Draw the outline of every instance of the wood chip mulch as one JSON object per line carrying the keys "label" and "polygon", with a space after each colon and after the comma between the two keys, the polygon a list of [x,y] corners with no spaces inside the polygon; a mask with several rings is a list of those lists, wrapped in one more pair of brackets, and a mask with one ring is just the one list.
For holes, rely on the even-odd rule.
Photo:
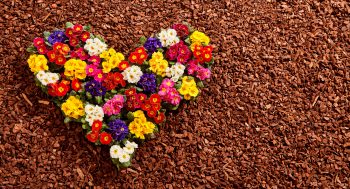
{"label": "wood chip mulch", "polygon": [[[152,1],[92,0],[72,1],[22,0],[5,0],[0,2],[0,188],[88,188],[94,186],[98,188],[297,188],[350,188],[350,182],[350,22],[350,3],[345,0],[304,1],[256,0],[215,0],[211,1],[187,0]],[[96,147],[84,139],[81,127],[76,124],[64,125],[62,114],[34,84],[33,76],[27,66],[26,60],[28,56],[25,50],[35,36],[39,36],[43,31],[63,27],[66,21],[91,24],[95,32],[103,35],[116,50],[126,53],[133,49],[141,35],[147,36],[176,22],[186,21],[210,36],[215,47],[215,64],[213,68],[213,76],[201,97],[172,115],[157,137],[141,146],[131,167],[118,173],[110,161],[108,148]]]}

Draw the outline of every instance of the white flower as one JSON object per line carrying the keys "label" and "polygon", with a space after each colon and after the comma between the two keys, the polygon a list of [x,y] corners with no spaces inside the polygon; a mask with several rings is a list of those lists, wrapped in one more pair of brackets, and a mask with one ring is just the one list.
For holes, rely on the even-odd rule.
{"label": "white flower", "polygon": [[97,38],[93,38],[95,39],[89,39],[87,40],[85,46],[84,44],[84,49],[87,50],[90,56],[97,55],[101,54],[103,51],[107,50],[107,44],[106,44],[99,39]]}
{"label": "white flower", "polygon": [[140,67],[134,65],[130,67],[129,67],[122,72],[123,78],[123,79],[128,81],[130,83],[137,83],[140,79],[143,74]]}
{"label": "white flower", "polygon": [[157,35],[162,44],[163,47],[166,47],[171,46],[179,42],[180,40],[177,36],[176,30],[172,29],[166,29],[168,30],[163,30]]}
{"label": "white flower", "polygon": [[93,112],[94,108],[94,106],[90,104],[88,104],[85,106],[85,110],[86,114],[91,114]]}
{"label": "white flower", "polygon": [[41,83],[41,84],[45,86],[49,84],[56,83],[59,79],[59,74],[55,73],[40,71],[39,71],[36,76],[37,78]]}
{"label": "white flower", "polygon": [[138,147],[138,146],[135,142],[131,142],[127,141],[125,144],[125,147],[123,149],[126,153],[130,154],[134,153],[136,147],[137,149]]}
{"label": "white flower", "polygon": [[122,156],[124,153],[125,155],[125,153],[122,148],[118,145],[115,145],[111,146],[110,150],[110,154],[111,158],[118,158]]}
{"label": "white flower", "polygon": [[182,64],[180,63],[176,63],[176,64],[171,67],[172,68],[167,68],[166,71],[166,75],[167,77],[171,77],[171,80],[175,82],[177,82],[180,77],[184,74],[184,71],[186,67]]}
{"label": "white flower", "polygon": [[119,162],[121,163],[125,163],[130,161],[130,155],[123,150],[123,152],[119,157]]}

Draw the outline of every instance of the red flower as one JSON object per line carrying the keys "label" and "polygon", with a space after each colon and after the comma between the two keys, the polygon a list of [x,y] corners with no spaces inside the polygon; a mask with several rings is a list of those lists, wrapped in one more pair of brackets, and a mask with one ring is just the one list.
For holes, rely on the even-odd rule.
{"label": "red flower", "polygon": [[194,53],[194,55],[198,60],[199,56],[200,58],[202,53],[201,50],[196,50],[195,48],[193,55]]}
{"label": "red flower", "polygon": [[135,107],[134,109],[133,102],[131,101],[127,101],[126,104],[126,109],[129,111],[134,111]]}
{"label": "red flower", "polygon": [[145,100],[141,107],[142,110],[147,111],[151,110],[152,106],[149,101],[150,100]]}
{"label": "red flower", "polygon": [[188,35],[189,34],[189,30],[187,26],[183,24],[175,24],[171,27],[176,30],[178,36],[180,37],[184,37]]}
{"label": "red flower", "polygon": [[57,57],[57,56],[54,50],[51,50],[47,52],[47,57],[48,57],[50,62],[55,62],[55,61]]}
{"label": "red flower", "polygon": [[137,99],[142,102],[146,100],[147,96],[146,94],[140,93],[141,94],[137,94]]}
{"label": "red flower", "polygon": [[67,55],[70,51],[70,49],[68,45],[67,44],[63,44],[62,46],[63,47],[59,49],[59,53],[63,55]]}
{"label": "red flower", "polygon": [[34,46],[38,48],[39,47],[45,45],[45,42],[43,38],[35,38],[33,42]]}
{"label": "red flower", "polygon": [[56,92],[57,84],[55,83],[53,84],[49,84],[48,87],[48,94],[51,96],[56,96]]}
{"label": "red flower", "polygon": [[129,58],[128,58],[131,63],[137,63],[139,60],[139,54],[136,52],[131,52],[129,56]]}
{"label": "red flower", "polygon": [[139,54],[146,53],[146,51],[144,47],[140,47],[136,48],[134,52],[137,52]]}
{"label": "red flower", "polygon": [[79,24],[75,24],[73,27],[73,30],[75,34],[80,34],[83,30],[83,26]]}
{"label": "red flower", "polygon": [[162,123],[165,119],[165,114],[162,112],[158,114],[159,115],[155,117],[154,120],[156,124],[158,124]]}
{"label": "red flower", "polygon": [[153,104],[160,104],[161,100],[160,96],[157,94],[152,94],[149,99],[150,103]]}
{"label": "red flower", "polygon": [[148,117],[153,118],[157,115],[157,112],[151,109],[152,110],[147,111],[147,113]]}
{"label": "red flower", "polygon": [[62,80],[61,82],[68,86],[69,84],[70,86],[70,81],[66,80]]}
{"label": "red flower", "polygon": [[95,143],[98,139],[98,132],[92,131],[90,132],[86,135],[86,136],[89,141]]}
{"label": "red flower", "polygon": [[203,55],[203,58],[204,62],[210,62],[212,58],[212,54],[207,52],[206,51]]}
{"label": "red flower", "polygon": [[73,79],[71,85],[71,86],[74,91],[79,91],[82,87],[81,82],[77,79]]}
{"label": "red flower", "polygon": [[129,67],[129,63],[126,61],[121,61],[118,66],[119,70],[122,71]]}
{"label": "red flower", "polygon": [[143,63],[147,58],[148,54],[146,52],[140,53],[138,57],[140,58],[137,60],[137,63],[141,65],[142,63],[143,65]]}
{"label": "red flower", "polygon": [[136,100],[133,101],[133,106],[136,110],[137,109],[141,107],[141,102],[136,99]]}
{"label": "red flower", "polygon": [[161,107],[160,104],[153,104],[152,106],[152,110],[158,111],[158,109],[159,111]]}
{"label": "red flower", "polygon": [[122,74],[117,72],[115,73],[109,72],[111,73],[108,73],[106,78],[105,78],[103,82],[103,86],[104,86],[109,90],[111,90],[115,88],[119,85],[122,85],[120,86],[124,87],[126,86],[126,82],[124,81],[123,76]]}
{"label": "red flower", "polygon": [[61,97],[66,95],[69,89],[69,86],[67,85],[63,82],[62,82],[58,84],[56,88],[56,96],[60,96]]}
{"label": "red flower", "polygon": [[84,43],[88,38],[89,40],[90,34],[90,33],[86,31],[85,31],[81,34],[80,38]]}
{"label": "red flower", "polygon": [[74,32],[72,28],[67,28],[65,31],[65,35],[69,38],[73,37],[74,36]]}
{"label": "red flower", "polygon": [[107,145],[111,143],[112,139],[112,138],[110,134],[106,132],[102,132],[101,134],[100,132],[100,140],[101,144],[103,144]]}
{"label": "red flower", "polygon": [[55,61],[56,64],[59,65],[64,65],[66,61],[66,59],[63,55],[59,54],[61,55],[57,55],[57,57]]}
{"label": "red flower", "polygon": [[53,45],[53,49],[57,52],[59,52],[63,46],[63,43],[57,42]]}
{"label": "red flower", "polygon": [[131,89],[127,89],[125,92],[126,97],[127,96],[131,96],[136,94],[136,88],[129,88]]}
{"label": "red flower", "polygon": [[69,42],[70,46],[74,47],[78,45],[79,41],[76,37],[71,37],[69,40]]}
{"label": "red flower", "polygon": [[37,47],[38,52],[41,54],[46,54],[48,50],[46,48],[43,44],[42,46]]}
{"label": "red flower", "polygon": [[213,47],[211,46],[207,46],[203,47],[203,49],[204,52],[212,53],[213,49]]}
{"label": "red flower", "polygon": [[102,126],[102,121],[98,120],[95,120],[92,125],[91,127],[93,132],[94,131],[99,132],[101,130]]}

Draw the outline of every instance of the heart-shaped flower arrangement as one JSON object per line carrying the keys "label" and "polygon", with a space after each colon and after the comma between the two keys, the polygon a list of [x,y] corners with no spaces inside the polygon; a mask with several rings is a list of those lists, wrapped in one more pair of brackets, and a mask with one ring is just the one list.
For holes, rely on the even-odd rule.
{"label": "heart-shaped flower arrangement", "polygon": [[98,145],[110,145],[110,155],[113,162],[118,168],[130,166],[131,159],[139,143],[153,137],[158,128],[165,120],[165,110],[176,110],[182,101],[194,100],[200,92],[200,88],[204,87],[202,81],[210,77],[210,67],[213,62],[212,54],[213,48],[208,45],[211,39],[203,33],[194,30],[187,24],[174,24],[171,28],[162,30],[152,38],[141,37],[139,46],[126,59],[122,53],[116,52],[113,48],[109,48],[102,37],[89,32],[90,27],[67,22],[65,30],[56,30],[52,32],[44,32],[44,38],[35,38],[32,46],[27,49],[31,54],[27,62],[31,70],[34,74],[37,85],[52,98],[56,105],[60,107],[65,116],[65,123],[72,121],[80,122],[86,134],[86,139]]}

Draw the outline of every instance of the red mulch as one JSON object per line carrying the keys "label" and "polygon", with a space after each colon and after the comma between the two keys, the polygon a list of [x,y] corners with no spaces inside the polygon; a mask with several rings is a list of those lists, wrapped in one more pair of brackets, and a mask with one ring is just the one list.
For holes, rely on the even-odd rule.
{"label": "red mulch", "polygon": [[[162,4],[163,1],[112,1],[108,3],[102,0],[90,1],[2,0],[0,4],[0,170],[0,188],[18,187],[43,188],[77,188],[93,186],[124,188],[342,188],[350,188],[350,101],[350,4],[345,0],[304,1],[256,0],[224,0],[202,3],[198,0],[172,0]],[[66,21],[78,22],[84,24],[91,23],[95,32],[102,34],[116,50],[126,53],[132,49],[141,35],[149,35],[176,22],[186,21],[210,36],[215,47],[215,65],[209,86],[199,99],[171,116],[157,138],[141,146],[131,168],[118,173],[110,161],[107,148],[96,147],[85,140],[80,126],[76,124],[65,125],[60,111],[52,103],[46,104],[47,98],[34,83],[33,77],[25,62],[28,55],[25,50],[34,37],[46,30],[63,27]]]}

